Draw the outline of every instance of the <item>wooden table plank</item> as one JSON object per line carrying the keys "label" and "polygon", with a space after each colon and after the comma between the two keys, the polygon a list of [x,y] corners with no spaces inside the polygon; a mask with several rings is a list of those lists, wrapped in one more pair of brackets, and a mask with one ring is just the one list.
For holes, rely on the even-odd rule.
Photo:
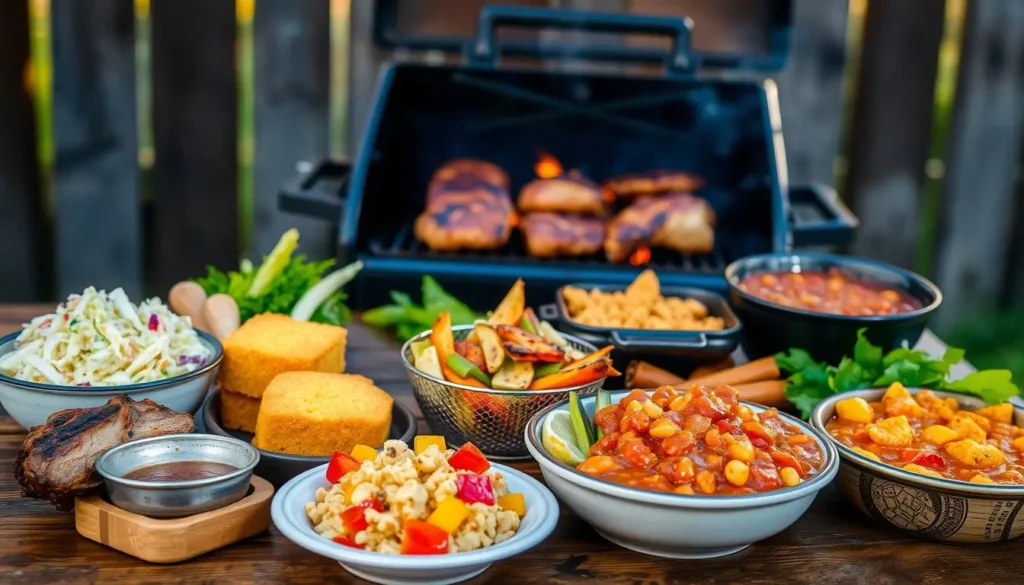
{"label": "wooden table plank", "polygon": [[[922,583],[1006,585],[1007,577],[1024,569],[1024,541],[993,545],[953,547],[912,539],[885,529],[856,512],[832,485],[823,490],[806,514],[792,527],[733,556],[701,561],[676,561],[637,554],[608,543],[563,505],[556,531],[541,545],[509,561],[498,562],[471,585],[535,582],[563,584],[576,583],[800,583],[885,584]],[[52,583],[180,583],[203,582],[319,584],[325,582],[366,583],[345,573],[337,564],[293,545],[273,529],[257,537],[173,566],[147,564],[76,535],[72,515],[58,512],[45,502],[22,499],[11,469],[23,435],[0,428],[0,582],[43,584]],[[349,369],[371,376],[398,400],[419,413],[397,357],[397,345],[357,324],[350,327]],[[0,307],[0,331],[9,330],[46,307]],[[929,335],[922,339],[921,346],[941,353],[942,342]],[[539,478],[535,462],[515,463],[516,467]]]}

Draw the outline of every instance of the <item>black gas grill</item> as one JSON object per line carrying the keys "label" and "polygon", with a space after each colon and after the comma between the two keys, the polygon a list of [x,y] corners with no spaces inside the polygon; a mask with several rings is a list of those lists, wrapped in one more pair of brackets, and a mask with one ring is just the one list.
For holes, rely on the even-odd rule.
{"label": "black gas grill", "polygon": [[[689,49],[690,23],[680,18],[588,13],[489,5],[480,14],[477,37],[465,40],[466,64],[457,67],[398,63],[387,65],[378,82],[375,105],[352,166],[327,161],[281,193],[281,208],[338,222],[338,253],[341,263],[361,259],[366,267],[350,291],[355,308],[378,304],[389,288],[416,289],[423,274],[432,274],[448,289],[482,307],[493,305],[516,277],[526,279],[531,303],[549,302],[556,287],[574,281],[628,283],[644,266],[609,263],[601,254],[586,258],[536,259],[527,255],[518,230],[506,246],[490,252],[441,253],[429,250],[413,236],[413,221],[423,211],[427,183],[434,170],[452,158],[471,157],[493,161],[509,173],[513,194],[533,178],[540,153],[552,154],[567,169],[577,169],[592,180],[656,169],[675,169],[698,173],[707,183],[699,193],[717,213],[715,253],[693,256],[654,248],[646,265],[655,268],[665,285],[724,289],[723,270],[730,261],[751,254],[785,250],[798,245],[844,244],[857,223],[826,188],[788,186],[777,97],[772,82],[726,80],[699,76],[702,62],[725,62],[723,55],[706,55]],[[499,66],[496,56],[507,48],[522,53],[529,46],[519,39],[507,47],[495,38],[495,29],[510,24],[523,27],[579,28],[593,31],[645,33],[671,38],[672,49],[660,52],[661,71],[653,77],[555,71]],[[617,53],[608,47],[575,46],[564,49],[575,57],[594,54],[647,62],[659,52]],[[552,49],[537,46],[537,55]],[[395,0],[382,4],[394,9]]]}

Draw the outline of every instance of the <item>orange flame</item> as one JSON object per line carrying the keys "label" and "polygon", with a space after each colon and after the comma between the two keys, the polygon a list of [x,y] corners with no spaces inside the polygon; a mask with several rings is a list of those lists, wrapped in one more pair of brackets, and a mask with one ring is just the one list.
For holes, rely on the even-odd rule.
{"label": "orange flame", "polygon": [[534,167],[535,175],[542,179],[548,179],[555,178],[563,174],[563,168],[557,158],[545,152],[541,151],[537,162]]}
{"label": "orange flame", "polygon": [[651,251],[649,247],[645,246],[640,246],[633,252],[629,258],[629,263],[634,266],[642,266],[648,264],[651,258]]}

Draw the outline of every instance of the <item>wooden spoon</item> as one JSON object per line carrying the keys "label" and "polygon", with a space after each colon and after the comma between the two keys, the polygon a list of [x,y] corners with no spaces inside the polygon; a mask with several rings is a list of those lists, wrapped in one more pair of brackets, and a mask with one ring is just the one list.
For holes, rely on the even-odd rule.
{"label": "wooden spoon", "polygon": [[235,300],[227,294],[217,294],[208,298],[203,307],[203,316],[205,321],[210,327],[209,332],[219,339],[224,338],[240,326],[240,315],[239,308]]}
{"label": "wooden spoon", "polygon": [[203,315],[203,307],[207,300],[207,296],[204,290],[199,284],[189,281],[178,282],[171,289],[168,296],[168,302],[172,311],[181,316],[189,316],[194,328],[208,331],[208,327]]}

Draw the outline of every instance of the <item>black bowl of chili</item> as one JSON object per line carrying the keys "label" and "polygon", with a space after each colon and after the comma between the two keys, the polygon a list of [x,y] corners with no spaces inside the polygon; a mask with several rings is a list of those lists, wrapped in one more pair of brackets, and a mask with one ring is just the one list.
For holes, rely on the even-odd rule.
{"label": "black bowl of chili", "polygon": [[795,348],[804,348],[816,359],[837,364],[855,344],[858,330],[864,328],[868,339],[886,351],[899,347],[905,342],[912,346],[918,341],[932,315],[942,302],[942,295],[937,286],[925,278],[910,271],[880,262],[832,254],[810,253],[786,253],[751,256],[735,261],[727,267],[725,274],[729,289],[730,302],[744,324],[746,354],[752,359]]}

